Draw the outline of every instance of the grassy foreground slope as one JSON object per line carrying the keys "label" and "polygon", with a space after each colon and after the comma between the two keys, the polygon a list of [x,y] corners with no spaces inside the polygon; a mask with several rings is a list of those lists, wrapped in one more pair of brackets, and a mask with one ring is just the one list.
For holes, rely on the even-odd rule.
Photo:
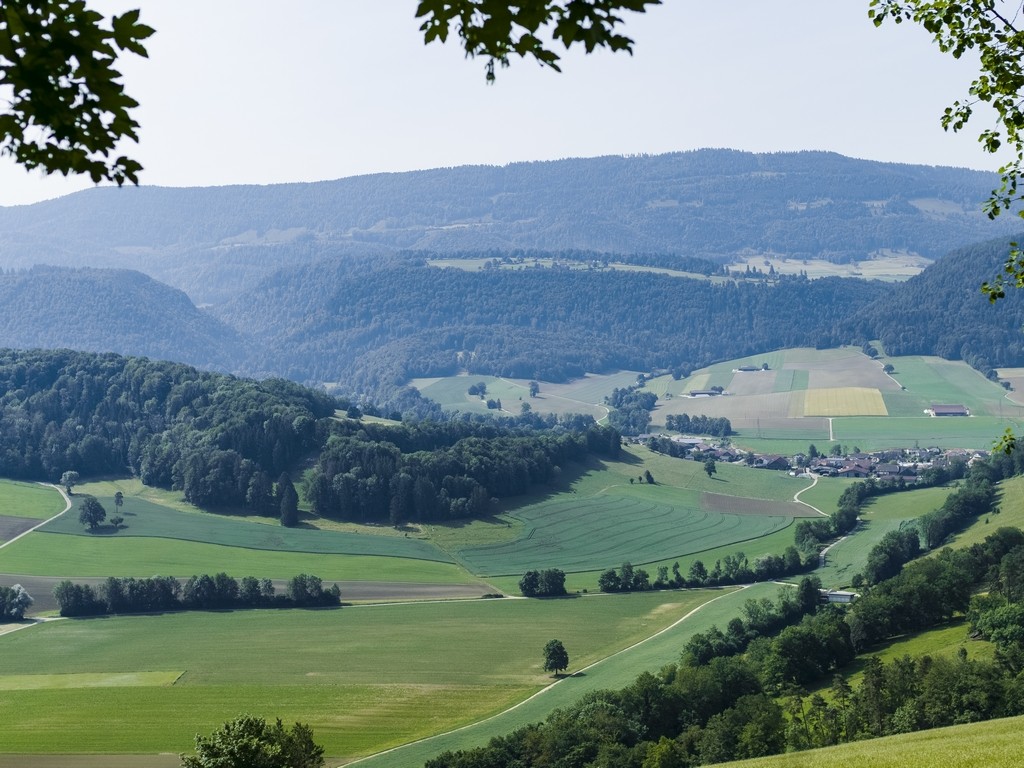
{"label": "grassy foreground slope", "polygon": [[1014,717],[886,737],[819,749],[723,764],[733,768],[820,768],[824,766],[856,766],[860,768],[932,768],[937,765],[946,768],[992,768],[996,766],[1018,766],[1024,763],[1020,748],[1024,717]]}

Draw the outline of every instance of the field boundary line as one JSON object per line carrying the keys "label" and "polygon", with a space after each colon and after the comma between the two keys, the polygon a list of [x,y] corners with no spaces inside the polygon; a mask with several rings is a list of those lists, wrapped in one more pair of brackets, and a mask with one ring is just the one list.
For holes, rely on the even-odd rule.
{"label": "field boundary line", "polygon": [[63,510],[52,517],[39,523],[31,528],[21,533],[9,540],[0,544],[0,550],[41,527],[63,515],[71,508],[72,503],[69,497],[61,487],[52,484],[39,482],[38,485],[52,488],[58,491],[65,501],[65,507]]}
{"label": "field boundary line", "polygon": [[599,659],[569,675],[561,677],[525,699],[502,711],[488,717],[451,730],[425,737],[339,765],[350,766],[372,758],[392,753],[405,747],[424,742],[481,725],[515,710],[534,700],[561,683],[585,672],[610,659],[627,652],[673,629],[711,603],[749,588],[752,584],[743,584],[711,599],[694,608],[671,624],[655,633],[627,647]]}

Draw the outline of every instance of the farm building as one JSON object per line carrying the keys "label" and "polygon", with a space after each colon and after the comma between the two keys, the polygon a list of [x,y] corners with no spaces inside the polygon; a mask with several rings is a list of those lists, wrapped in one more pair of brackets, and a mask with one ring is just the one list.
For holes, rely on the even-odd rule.
{"label": "farm building", "polygon": [[718,391],[714,390],[692,390],[688,393],[690,397],[709,397],[716,396],[722,393]]}
{"label": "farm building", "polygon": [[784,457],[780,455],[764,455],[756,458],[753,464],[753,468],[760,468],[778,470],[788,470],[790,467],[790,462]]}
{"label": "farm building", "polygon": [[843,465],[836,473],[836,476],[848,478],[866,478],[870,473],[872,468],[859,463],[854,462]]}
{"label": "farm building", "polygon": [[853,592],[837,590],[833,590],[819,589],[820,603],[830,603],[849,604],[859,597],[859,594]]}
{"label": "farm building", "polygon": [[926,413],[933,417],[960,416],[970,416],[969,410],[961,404],[933,404],[930,409],[926,409]]}

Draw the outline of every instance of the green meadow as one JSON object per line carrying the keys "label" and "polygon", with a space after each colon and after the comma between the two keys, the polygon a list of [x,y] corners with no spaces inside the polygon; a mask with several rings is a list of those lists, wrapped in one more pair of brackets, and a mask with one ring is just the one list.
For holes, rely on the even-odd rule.
{"label": "green meadow", "polygon": [[46,520],[61,512],[65,507],[64,499],[59,492],[50,487],[28,482],[0,479],[0,517],[8,516]]}
{"label": "green meadow", "polygon": [[[791,526],[793,518],[815,514],[805,506],[792,501],[793,495],[810,484],[806,479],[722,463],[710,479],[700,463],[672,458],[630,445],[619,461],[596,462],[566,480],[562,488],[505,506],[501,518],[508,526],[503,530],[500,524],[480,523],[460,541],[457,535],[446,536],[445,549],[474,573],[489,577],[518,576],[532,568],[556,567],[578,574],[568,586],[594,589],[598,572],[628,560],[634,564],[669,563],[705,552],[730,551],[741,543],[752,542],[756,550],[767,542],[776,547],[775,534]],[[648,470],[657,481],[652,486],[641,479]],[[792,542],[792,534],[786,534],[779,552]]]}
{"label": "green meadow", "polygon": [[0,572],[42,576],[104,577],[109,575],[146,577],[158,574],[185,577],[196,574],[224,571],[237,577],[250,575],[262,578],[289,578],[300,573],[312,573],[327,581],[351,580],[444,583],[465,583],[473,580],[463,569],[454,564],[397,557],[271,551],[171,539],[111,536],[93,537],[45,533],[37,531],[0,550]]}
{"label": "green meadow", "polygon": [[[126,496],[119,512],[115,506],[113,498],[97,497],[107,511],[107,522],[92,532],[78,521],[76,509],[83,496],[73,496],[76,508],[41,528],[40,532],[81,536],[89,538],[140,537],[197,542],[255,550],[317,554],[353,554],[441,561],[450,561],[448,557],[427,542],[413,538],[367,535],[303,527],[287,528],[277,523],[265,523],[200,512],[186,512],[166,507],[144,499]],[[117,530],[108,523],[113,514],[121,514],[126,522]]]}
{"label": "green meadow", "polygon": [[820,749],[722,764],[731,768],[820,768],[824,765],[870,768],[991,768],[995,766],[1018,766],[1022,763],[1020,751],[1020,728],[1024,727],[1024,717],[1015,717],[886,737]]}
{"label": "green meadow", "polygon": [[542,600],[490,600],[350,608],[335,610],[203,612],[51,622],[0,637],[0,715],[5,723],[4,752],[159,752],[188,750],[193,736],[245,710],[264,717],[308,722],[330,755],[350,758],[456,727],[499,712],[553,681],[541,668],[543,644],[555,636],[569,649],[572,672],[657,633],[721,591],[692,591]]}
{"label": "green meadow", "polygon": [[965,548],[981,542],[998,528],[1006,526],[1024,529],[1024,477],[1015,477],[1001,482],[999,486],[1000,495],[997,512],[977,520],[961,532],[951,536],[948,545],[954,548]]}
{"label": "green meadow", "polygon": [[814,571],[826,588],[839,588],[848,587],[853,576],[861,571],[871,549],[888,531],[899,530],[911,524],[914,519],[941,506],[951,491],[947,486],[906,491],[877,497],[864,504],[860,523],[851,534],[831,548],[826,555],[826,565]]}

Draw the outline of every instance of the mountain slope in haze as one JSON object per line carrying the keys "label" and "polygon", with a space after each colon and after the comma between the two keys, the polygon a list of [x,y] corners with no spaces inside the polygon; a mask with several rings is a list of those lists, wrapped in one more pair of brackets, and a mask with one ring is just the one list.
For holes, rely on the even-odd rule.
{"label": "mountain slope in haze", "polygon": [[1023,232],[1015,237],[993,240],[954,250],[913,278],[894,287],[892,293],[866,307],[852,318],[852,334],[881,340],[889,355],[937,355],[947,359],[962,359],[985,374],[994,368],[1023,366],[1024,359],[1024,290],[1008,287],[1005,298],[992,305],[980,289],[980,284],[1001,272],[1009,250],[1008,240],[1022,241]]}
{"label": "mountain slope in haze", "polygon": [[1011,216],[989,221],[979,207],[998,181],[995,174],[959,169],[872,162],[821,152],[756,154],[727,150],[701,150],[653,156],[607,157],[371,175],[318,183],[206,188],[101,188],[30,206],[0,209],[0,267],[26,267],[37,263],[134,268],[187,291],[197,303],[219,303],[255,285],[273,271],[273,265],[300,265],[324,258],[417,249],[441,252],[526,249],[679,254],[729,261],[738,256],[771,252],[792,258],[848,261],[886,250],[908,250],[933,259],[950,249],[1011,231]]}
{"label": "mountain slope in haze", "polygon": [[0,276],[0,347],[22,348],[68,348],[86,351],[124,353],[224,370],[234,369],[244,357],[241,336],[227,325],[195,307],[186,294],[134,271],[82,268],[36,267],[30,270],[8,272]]}

